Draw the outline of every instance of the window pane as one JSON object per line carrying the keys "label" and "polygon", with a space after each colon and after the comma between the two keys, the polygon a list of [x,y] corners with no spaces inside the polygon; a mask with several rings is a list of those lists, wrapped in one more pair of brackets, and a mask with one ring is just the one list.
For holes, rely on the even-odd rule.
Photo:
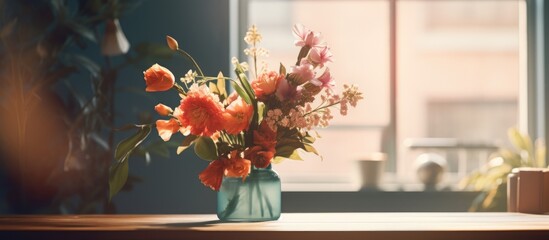
{"label": "window pane", "polygon": [[[434,151],[429,149],[410,150],[404,143],[407,138],[454,138],[463,143],[474,144],[494,144],[506,142],[506,133],[508,128],[516,126],[518,117],[519,57],[518,5],[517,1],[464,1],[399,1],[397,6],[398,18],[397,42],[398,90],[397,102],[399,155],[398,172],[400,176],[412,181],[416,179],[414,169],[414,161],[419,154]],[[454,181],[487,159],[490,150],[480,151],[463,149],[459,150],[440,152],[448,162],[448,182]]]}
{"label": "window pane", "polygon": [[333,52],[335,62],[329,66],[340,87],[342,83],[357,83],[364,93],[366,100],[359,103],[358,109],[350,109],[348,117],[341,117],[336,114],[331,126],[324,130],[317,131],[323,137],[314,144],[325,159],[321,161],[310,160],[295,162],[289,160],[275,166],[285,184],[282,185],[288,188],[290,182],[309,182],[320,183],[322,179],[326,182],[350,182],[353,177],[354,161],[369,153],[380,151],[381,128],[387,124],[389,111],[388,86],[388,3],[384,1],[271,1],[251,0],[249,7],[249,24],[256,24],[263,35],[262,46],[270,50],[270,55],[265,61],[271,69],[277,69],[280,62],[288,67],[294,63],[300,48],[293,46],[292,25],[298,22],[313,30],[321,32]]}

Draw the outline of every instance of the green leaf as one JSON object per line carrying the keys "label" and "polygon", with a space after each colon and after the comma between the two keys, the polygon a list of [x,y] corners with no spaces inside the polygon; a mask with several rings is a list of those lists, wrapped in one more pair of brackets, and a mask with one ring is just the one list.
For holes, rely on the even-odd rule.
{"label": "green leaf", "polygon": [[134,125],[139,128],[140,128],[136,134],[120,142],[117,146],[115,153],[115,160],[114,164],[110,166],[109,173],[109,200],[120,191],[126,182],[128,175],[128,158],[134,149],[136,149],[151,132],[151,125]]}
{"label": "green leaf", "polygon": [[177,148],[177,153],[178,155],[188,148],[198,137],[199,136],[193,135],[189,135],[184,139],[182,144]]}
{"label": "green leaf", "polygon": [[228,95],[226,89],[225,80],[223,75],[221,71],[218,74],[217,79],[217,83],[216,83],[219,94],[222,98],[223,99],[227,98]]}
{"label": "green leaf", "polygon": [[119,143],[115,151],[115,161],[120,162],[121,162],[127,159],[131,153],[138,145],[142,143],[145,138],[150,134],[151,130],[151,125],[146,124],[148,125],[134,125],[139,128],[140,128],[136,134],[126,139],[125,139]]}
{"label": "green leaf", "polygon": [[109,201],[111,200],[113,196],[117,194],[124,186],[126,182],[128,177],[129,167],[128,161],[123,161],[117,163],[110,167],[109,172]]}
{"label": "green leaf", "polygon": [[[211,92],[219,96],[220,96],[220,91],[218,89],[216,84],[212,82],[209,82],[208,86]],[[222,101],[221,98],[220,101]]]}
{"label": "green leaf", "polygon": [[217,152],[217,148],[214,142],[211,138],[207,137],[199,137],[199,138],[195,140],[195,142],[194,149],[196,154],[202,159],[210,161],[218,158]]}
{"label": "green leaf", "polygon": [[232,86],[235,90],[242,98],[247,104],[252,104],[252,101],[250,97],[246,92],[246,91],[242,89],[239,85],[234,82],[230,82],[232,83]]}
{"label": "green leaf", "polygon": [[285,76],[287,72],[285,66],[281,63],[280,62],[279,73],[280,75]]}
{"label": "green leaf", "polygon": [[308,134],[310,133],[306,132],[305,136],[303,137],[303,141],[304,143],[313,144],[316,140],[317,139],[312,136]]}
{"label": "green leaf", "polygon": [[276,156],[279,157],[295,160],[302,160],[302,159],[299,155],[298,150],[299,148],[292,146],[287,145],[285,146],[277,147],[276,150]]}
{"label": "green leaf", "polygon": [[304,148],[303,149],[308,152],[311,153],[312,153],[318,156],[322,156],[319,153],[312,145],[308,144],[304,144]]}
{"label": "green leaf", "polygon": [[242,87],[246,92],[251,99],[255,99],[255,94],[248,81],[248,79],[240,64],[237,64],[236,69],[235,67],[235,72],[239,80]]}

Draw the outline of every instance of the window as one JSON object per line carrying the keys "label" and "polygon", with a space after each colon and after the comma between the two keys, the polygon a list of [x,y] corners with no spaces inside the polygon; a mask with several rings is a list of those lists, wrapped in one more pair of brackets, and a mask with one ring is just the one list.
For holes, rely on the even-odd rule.
{"label": "window", "polygon": [[[321,31],[332,49],[336,60],[331,69],[337,81],[358,84],[367,98],[347,117],[335,118],[330,127],[318,131],[322,138],[315,145],[324,157],[322,162],[311,160],[296,162],[289,160],[275,167],[282,177],[286,190],[358,190],[356,161],[373,152],[394,152],[388,160],[384,182],[390,184],[417,183],[414,161],[420,153],[435,151],[444,156],[447,162],[447,172],[443,185],[452,186],[465,174],[483,163],[496,146],[506,143],[506,130],[518,124],[519,108],[519,39],[527,33],[519,25],[520,1],[426,1],[362,1],[354,0],[332,1],[292,1],[248,0],[244,6],[248,14],[241,24],[242,28],[254,22],[263,34],[262,46],[270,50],[270,57],[264,60],[273,69],[281,62],[288,66],[292,64],[299,49],[292,45],[291,27],[295,23],[301,23],[314,30]],[[452,150],[435,150],[428,146],[418,147],[414,144],[426,139],[435,141],[451,139],[463,144]],[[466,146],[486,146],[486,149],[474,150]],[[393,82],[396,86],[392,95],[391,87]],[[313,183],[323,183],[317,189]],[[391,36],[396,41],[391,46]],[[391,51],[396,53],[391,60]],[[391,142],[396,144],[391,150]]]}

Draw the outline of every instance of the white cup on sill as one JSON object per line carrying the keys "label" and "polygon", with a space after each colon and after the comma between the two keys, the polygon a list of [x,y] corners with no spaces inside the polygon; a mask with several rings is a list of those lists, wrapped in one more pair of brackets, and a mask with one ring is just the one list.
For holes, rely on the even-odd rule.
{"label": "white cup on sill", "polygon": [[387,157],[386,153],[376,152],[367,154],[367,155],[357,161],[358,170],[359,174],[359,180],[361,188],[360,191],[376,191],[380,190],[380,185],[385,168],[385,164]]}

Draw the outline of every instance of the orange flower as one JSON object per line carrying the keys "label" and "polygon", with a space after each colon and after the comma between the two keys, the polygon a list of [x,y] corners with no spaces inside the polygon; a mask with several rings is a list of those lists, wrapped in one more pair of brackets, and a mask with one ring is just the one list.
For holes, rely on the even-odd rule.
{"label": "orange flower", "polygon": [[187,96],[182,99],[179,108],[182,113],[176,116],[183,126],[189,129],[190,133],[194,135],[207,136],[211,136],[217,131],[222,129],[224,120],[223,115],[224,111],[222,105],[219,101],[219,97],[211,93],[208,87],[204,85],[199,86],[194,83],[189,89]]}
{"label": "orange flower", "polygon": [[262,147],[267,150],[272,151],[274,151],[277,142],[276,141],[277,133],[270,128],[266,121],[262,121],[259,126],[258,130],[254,130],[254,138],[253,140],[254,144]]}
{"label": "orange flower", "polygon": [[160,137],[165,141],[169,141],[169,140],[174,132],[175,133],[179,131],[180,127],[179,123],[174,119],[173,118],[169,120],[157,120],[156,123],[157,130],[159,134]]}
{"label": "orange flower", "polygon": [[146,89],[147,92],[166,91],[172,88],[175,82],[174,76],[167,68],[163,67],[158,64],[155,64],[144,72],[144,78],[147,86]]}
{"label": "orange flower", "polygon": [[264,149],[260,146],[256,146],[246,149],[245,151],[245,158],[250,159],[253,165],[257,168],[265,168],[270,164],[272,159],[274,156],[274,150],[272,151],[266,150]]}
{"label": "orange flower", "polygon": [[225,113],[223,114],[225,122],[224,129],[230,134],[237,134],[243,130],[248,129],[249,123],[252,117],[253,113],[253,107],[245,102],[242,98],[239,97],[234,101],[225,109]]}
{"label": "orange flower", "polygon": [[172,113],[173,113],[173,110],[169,107],[163,104],[158,104],[155,106],[155,110],[159,115],[163,116],[167,116]]}
{"label": "orange flower", "polygon": [[273,71],[269,71],[271,72],[266,72],[259,75],[258,78],[252,81],[251,84],[257,98],[261,100],[261,99],[265,99],[267,96],[272,94],[276,91],[277,87],[279,81],[285,77]]}
{"label": "orange flower", "polygon": [[230,159],[226,159],[225,168],[225,175],[229,177],[242,177],[244,181],[248,175],[249,172],[251,167],[251,163],[250,160],[244,159],[239,156],[237,151],[232,151],[231,153],[231,157]]}
{"label": "orange flower", "polygon": [[223,178],[223,177],[225,170],[225,160],[223,159],[218,159],[220,160],[215,160],[210,163],[206,169],[199,174],[199,178],[202,183],[206,186],[211,188],[213,190],[218,191],[221,185]]}

